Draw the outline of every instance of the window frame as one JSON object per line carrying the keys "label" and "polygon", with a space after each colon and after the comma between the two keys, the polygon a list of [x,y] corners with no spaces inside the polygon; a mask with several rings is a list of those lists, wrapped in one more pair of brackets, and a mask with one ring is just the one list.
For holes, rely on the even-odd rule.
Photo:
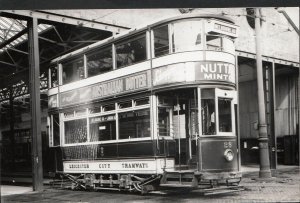
{"label": "window frame", "polygon": [[[131,66],[135,64],[141,63],[147,60],[148,60],[148,56],[149,56],[148,52],[147,43],[147,30],[140,32],[134,35],[117,41],[113,43],[114,61],[114,70],[121,69],[126,67]],[[145,39],[145,59],[137,62],[133,62],[132,64],[121,65],[123,66],[118,67],[118,55],[117,50],[118,46],[120,46],[130,42],[131,44],[134,40],[135,41],[141,39]]]}
{"label": "window frame", "polygon": [[[49,89],[58,87],[60,84],[60,71],[59,64],[54,64],[56,65],[51,65],[48,70],[48,87]],[[56,68],[57,74],[57,82],[56,86],[53,86],[52,73],[54,68],[55,70]]]}
{"label": "window frame", "polygon": [[[173,45],[174,45],[176,41],[174,34],[174,24],[178,23],[187,22],[198,22],[201,28],[200,34],[201,34],[201,41],[200,45],[206,44],[206,38],[204,35],[205,35],[205,31],[204,24],[205,19],[199,18],[194,18],[190,19],[182,19],[170,22],[169,24],[170,30],[169,28],[170,36],[169,34],[170,40],[170,53],[179,53],[193,51],[205,51],[205,49],[203,49],[203,46],[196,48],[196,44],[192,49],[187,50],[175,51]],[[202,39],[204,37],[205,39]]]}
{"label": "window frame", "polygon": [[[172,44],[171,41],[172,37],[171,32],[171,28],[170,23],[165,23],[167,24],[164,24],[151,28],[151,44],[152,50],[151,48],[152,58],[157,58],[165,56],[169,54],[170,54],[172,49],[171,48]],[[168,33],[168,53],[158,56],[155,55],[155,37],[154,33],[155,29],[157,29],[162,27],[166,26],[167,26],[168,31],[167,35]]]}
{"label": "window frame", "polygon": [[[151,125],[152,120],[151,102],[149,95],[141,96],[136,97],[126,98],[116,101],[112,102],[94,103],[101,108],[100,112],[95,113],[91,113],[89,109],[93,106],[81,108],[79,109],[85,109],[86,111],[85,115],[76,116],[76,108],[69,109],[65,109],[65,111],[59,113],[60,117],[60,141],[62,147],[67,146],[84,145],[95,144],[118,143],[126,142],[131,141],[136,141],[149,140],[153,139],[152,124]],[[150,135],[149,137],[135,138],[119,139],[120,134],[119,123],[119,113],[123,113],[133,111],[138,111],[144,109],[149,109],[150,113],[149,117]],[[115,115],[116,129],[116,139],[113,140],[91,141],[90,128],[90,118],[97,117],[106,116],[108,115]],[[77,120],[80,119],[87,119],[87,142],[75,143],[65,143],[65,122],[70,121]],[[131,100],[132,106],[127,108],[121,108],[123,109],[118,108],[118,103],[126,102]],[[149,104],[139,105],[134,105],[136,100],[144,99],[145,98],[149,98]],[[115,110],[105,111],[104,112],[103,107],[107,105],[115,105]],[[67,112],[73,112],[74,117],[65,118],[63,114]]]}
{"label": "window frame", "polygon": [[[84,79],[86,79],[87,74],[86,67],[86,59],[85,54],[83,54],[76,57],[73,57],[69,59],[64,60],[59,63],[61,71],[59,71],[61,74],[61,85],[66,85],[71,84],[71,83],[80,81]],[[84,75],[82,79],[77,80],[73,81],[73,80],[66,83],[65,84],[63,75],[64,71],[64,64],[68,64],[80,61],[81,60],[82,60],[83,66],[83,73]]]}
{"label": "window frame", "polygon": [[[113,51],[114,53],[114,49],[112,45],[113,44],[110,44],[106,45],[102,46],[104,47],[100,47],[96,49],[95,49],[84,54],[84,55],[86,59],[85,61],[86,61],[85,69],[86,71],[86,77],[84,78],[88,78],[100,75],[114,70],[114,56]],[[111,68],[110,70],[103,73],[98,74],[90,76],[89,77],[89,72],[87,64],[88,64],[88,57],[91,56],[111,50],[111,60],[112,58],[111,64]]]}
{"label": "window frame", "polygon": [[[61,141],[61,124],[60,113],[57,112],[55,113],[50,114],[47,118],[48,127],[49,139],[49,147],[59,147],[63,145]],[[53,116],[57,114],[58,115],[59,123],[58,122],[59,132],[59,136],[58,134],[59,138],[59,143],[58,145],[54,145],[54,121],[53,123],[54,119]]]}
{"label": "window frame", "polygon": [[[202,123],[201,123],[200,122],[201,130],[199,127],[199,133],[200,137],[218,137],[225,136],[236,137],[235,122],[235,120],[238,118],[235,118],[234,109],[234,103],[235,105],[237,100],[236,91],[234,90],[225,90],[217,88],[198,88],[201,90],[197,93],[199,94],[200,92],[198,103],[198,105],[201,109],[201,99],[202,101],[201,95],[201,91],[204,89],[214,89],[215,95],[214,99],[215,105],[215,118],[216,124],[215,122],[216,128],[216,134],[214,135],[206,135],[202,133]],[[223,98],[230,99],[231,101],[231,122],[232,132],[220,132],[219,129],[219,107],[218,102],[219,98]],[[201,113],[197,116],[199,116],[199,120],[202,122],[202,114]]]}

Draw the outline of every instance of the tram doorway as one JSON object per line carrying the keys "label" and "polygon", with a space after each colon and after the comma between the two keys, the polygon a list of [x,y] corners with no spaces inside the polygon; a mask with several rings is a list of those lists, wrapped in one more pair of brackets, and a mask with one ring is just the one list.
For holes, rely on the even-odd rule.
{"label": "tram doorway", "polygon": [[[158,121],[160,127],[164,122],[168,123],[170,135],[175,141],[175,146],[176,153],[175,160],[175,164],[179,166],[191,165],[195,162],[196,165],[196,142],[198,135],[198,120],[197,97],[197,88],[193,89],[184,89],[161,94],[158,96],[159,100]],[[162,106],[163,102],[167,105]],[[163,116],[167,117],[169,118],[163,118]],[[165,111],[165,114],[161,113]]]}

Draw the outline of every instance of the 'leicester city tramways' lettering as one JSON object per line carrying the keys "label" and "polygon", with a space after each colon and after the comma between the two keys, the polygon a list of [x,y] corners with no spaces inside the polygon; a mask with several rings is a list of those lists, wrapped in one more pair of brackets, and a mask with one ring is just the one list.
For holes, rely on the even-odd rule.
{"label": "'leicester city tramways' lettering", "polygon": [[70,164],[69,166],[70,170],[71,168],[82,169],[88,169],[89,168],[89,164]]}
{"label": "'leicester city tramways' lettering", "polygon": [[149,170],[154,170],[156,165],[154,161],[105,161],[101,162],[71,163],[65,163],[64,165],[65,169],[73,171],[76,170],[80,170],[89,171],[94,170],[101,171],[120,170],[120,171],[137,170],[142,170],[140,171]]}
{"label": "'leicester city tramways' lettering", "polygon": [[148,168],[148,164],[146,163],[122,163],[122,168],[131,169]]}
{"label": "'leicester city tramways' lettering", "polygon": [[103,169],[110,168],[111,168],[109,163],[100,163],[99,166],[99,168]]}

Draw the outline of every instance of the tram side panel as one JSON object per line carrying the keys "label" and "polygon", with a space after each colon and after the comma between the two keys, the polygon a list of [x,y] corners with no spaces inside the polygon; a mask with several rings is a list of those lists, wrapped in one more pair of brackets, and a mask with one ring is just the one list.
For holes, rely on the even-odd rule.
{"label": "tram side panel", "polygon": [[52,148],[55,152],[55,161],[56,171],[64,171],[63,162],[73,161],[76,162],[88,162],[109,160],[128,159],[142,159],[169,158],[173,158],[175,154],[175,142],[171,140],[148,140],[146,141],[116,143],[104,144],[82,145],[68,146],[58,147]]}

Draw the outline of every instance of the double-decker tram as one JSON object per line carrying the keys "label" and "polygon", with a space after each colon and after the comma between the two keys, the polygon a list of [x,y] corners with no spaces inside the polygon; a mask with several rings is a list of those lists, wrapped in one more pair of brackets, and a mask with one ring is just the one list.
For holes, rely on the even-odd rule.
{"label": "double-decker tram", "polygon": [[238,140],[236,126],[237,118],[236,66],[234,40],[237,36],[238,28],[230,19],[222,16],[204,15],[183,15],[114,36],[53,60],[49,72],[49,144],[55,152],[56,172],[70,179],[74,188],[109,189],[145,192],[153,190],[176,188],[202,189],[209,191],[220,188],[237,188],[241,178],[239,163]]}

